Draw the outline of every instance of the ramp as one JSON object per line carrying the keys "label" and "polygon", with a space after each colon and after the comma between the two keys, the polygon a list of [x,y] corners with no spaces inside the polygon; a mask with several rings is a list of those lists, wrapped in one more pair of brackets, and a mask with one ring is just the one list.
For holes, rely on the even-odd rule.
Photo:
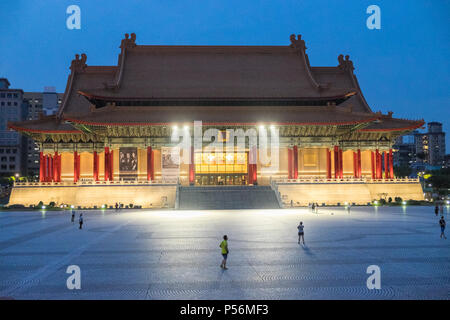
{"label": "ramp", "polygon": [[179,192],[179,209],[265,209],[274,209],[279,208],[279,206],[275,193],[270,186],[207,186],[203,187],[197,186],[190,186],[188,187],[180,187]]}

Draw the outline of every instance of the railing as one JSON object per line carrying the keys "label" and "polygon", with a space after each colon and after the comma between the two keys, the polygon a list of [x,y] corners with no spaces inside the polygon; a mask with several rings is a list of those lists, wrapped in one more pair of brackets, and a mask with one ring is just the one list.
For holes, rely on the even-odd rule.
{"label": "railing", "polygon": [[283,184],[291,184],[314,183],[329,183],[331,184],[336,183],[340,184],[345,183],[414,183],[419,182],[419,178],[393,178],[383,179],[361,178],[354,178],[348,177],[350,178],[337,179],[333,178],[329,179],[322,177],[304,177],[306,178],[294,179],[275,179],[271,180],[271,185],[276,184],[274,185]]}
{"label": "railing", "polygon": [[276,198],[279,204],[280,208],[284,208],[284,204],[281,198],[281,195],[279,191],[278,190],[278,186],[272,178],[270,180],[270,185],[273,191],[275,192]]}
{"label": "railing", "polygon": [[58,182],[14,182],[14,187],[30,187],[34,186],[39,187],[68,186],[92,186],[96,185],[101,186],[115,185],[119,186],[122,185],[126,186],[131,185],[179,185],[179,179],[170,179],[168,180],[154,180],[150,181],[144,180],[125,180],[103,181],[85,180],[81,180],[77,182],[66,181]]}

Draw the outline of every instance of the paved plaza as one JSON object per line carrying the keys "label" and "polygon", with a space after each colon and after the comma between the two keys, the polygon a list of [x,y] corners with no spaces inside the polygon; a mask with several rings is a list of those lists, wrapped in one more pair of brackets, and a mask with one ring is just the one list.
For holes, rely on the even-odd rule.
{"label": "paved plaza", "polygon": [[[161,210],[83,211],[85,224],[82,230],[70,221],[70,212],[48,211],[0,212],[0,297],[18,299],[417,299],[450,299],[450,240],[439,239],[440,229],[433,207],[353,207],[349,214],[342,208],[320,209],[317,215],[306,209],[260,210],[184,211]],[[69,265],[78,265],[81,270],[81,290],[69,290],[66,286],[67,275],[66,270]],[[369,265],[378,265],[381,270],[381,290],[368,290],[366,284],[369,275],[365,272]],[[219,244],[224,233],[229,236],[229,269],[224,271],[219,267],[221,260]],[[297,226],[300,220],[304,221],[306,246],[297,245]],[[450,219],[447,206],[444,216]]]}

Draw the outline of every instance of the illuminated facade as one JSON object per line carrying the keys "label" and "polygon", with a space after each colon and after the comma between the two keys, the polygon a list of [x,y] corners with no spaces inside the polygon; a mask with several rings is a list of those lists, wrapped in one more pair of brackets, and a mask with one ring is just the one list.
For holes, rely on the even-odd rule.
{"label": "illuminated facade", "polygon": [[[392,113],[373,112],[366,102],[353,71],[354,67],[348,56],[339,55],[337,67],[311,67],[302,37],[291,35],[289,46],[156,46],[136,44],[136,36],[127,34],[121,43],[117,66],[90,66],[86,64],[87,57],[84,53],[73,60],[62,104],[57,114],[33,121],[9,123],[9,127],[33,138],[41,146],[40,183],[67,183],[78,184],[84,182],[156,181],[175,180],[182,185],[268,185],[279,179],[321,179],[334,182],[347,179],[393,180],[392,147],[397,137],[422,126],[424,122],[392,118]],[[269,130],[275,128],[279,136],[279,162],[276,168],[264,170],[268,165],[261,163],[259,151],[248,146],[225,154],[202,150],[204,146],[189,150],[191,163],[173,163],[169,149],[175,145],[171,139],[175,130],[187,130],[193,135],[195,121],[202,121],[202,133],[213,128],[224,134],[229,130]]]}

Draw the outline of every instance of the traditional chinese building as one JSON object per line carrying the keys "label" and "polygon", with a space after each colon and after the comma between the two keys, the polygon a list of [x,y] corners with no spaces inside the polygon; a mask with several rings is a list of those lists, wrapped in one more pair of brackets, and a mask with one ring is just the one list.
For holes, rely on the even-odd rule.
{"label": "traditional chinese building", "polygon": [[[311,67],[302,36],[291,36],[289,46],[171,46],[137,45],[135,34],[126,34],[121,43],[117,66],[88,66],[86,54],[77,55],[72,62],[63,101],[57,115],[30,121],[9,123],[9,127],[34,139],[40,146],[40,183],[16,184],[11,203],[31,204],[52,199],[58,203],[82,203],[87,206],[129,201],[147,206],[165,203],[170,206],[175,204],[177,186],[234,185],[272,185],[281,202],[290,201],[301,204],[312,202],[337,203],[337,198],[364,204],[385,192],[390,196],[402,195],[407,198],[422,199],[423,195],[418,181],[402,180],[394,178],[392,148],[397,137],[422,126],[424,120],[407,120],[372,111],[364,97],[354,72],[354,66],[348,56],[339,55],[337,66]],[[175,144],[171,138],[177,129],[193,132],[194,121],[202,121],[202,132],[214,127],[223,133],[228,129],[259,130],[275,129],[279,134],[279,166],[268,171],[253,148],[237,150],[228,155],[205,151],[202,147],[190,150],[191,164],[175,162],[171,149]],[[133,194],[124,199],[120,186],[134,187]],[[144,185],[153,188],[143,192]],[[230,138],[223,134],[223,142]],[[158,195],[150,200],[150,194]]]}

